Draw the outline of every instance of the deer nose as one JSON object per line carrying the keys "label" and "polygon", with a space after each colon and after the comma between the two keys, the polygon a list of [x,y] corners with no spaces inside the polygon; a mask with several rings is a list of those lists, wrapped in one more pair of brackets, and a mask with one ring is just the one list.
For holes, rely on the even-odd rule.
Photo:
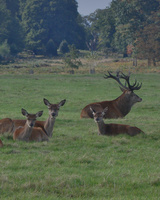
{"label": "deer nose", "polygon": [[56,113],[52,113],[52,117],[55,117],[56,115]]}
{"label": "deer nose", "polygon": [[34,127],[34,123],[30,123],[30,127]]}
{"label": "deer nose", "polygon": [[142,100],[142,98],[139,98],[139,102],[143,101]]}
{"label": "deer nose", "polygon": [[95,122],[99,122],[100,121],[99,118],[95,118]]}

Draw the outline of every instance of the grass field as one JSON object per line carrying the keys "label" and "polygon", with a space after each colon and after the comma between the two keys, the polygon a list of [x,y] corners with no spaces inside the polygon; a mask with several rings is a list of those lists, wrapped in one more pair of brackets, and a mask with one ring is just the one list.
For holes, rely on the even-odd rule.
{"label": "grass field", "polygon": [[80,119],[80,112],[83,107],[89,103],[96,101],[107,100],[111,100],[122,94],[114,80],[107,80],[103,79],[103,74],[89,75],[85,74],[65,75],[46,74],[44,75],[1,75],[0,95],[0,119],[7,117],[19,119],[24,118],[21,114],[21,107],[32,113],[42,110],[45,112],[40,119],[45,120],[48,116],[48,110],[43,103],[43,98],[47,99],[52,103],[57,103],[63,99],[67,100],[65,105],[62,107],[56,120],[53,136],[49,142],[35,143],[28,143],[15,141],[7,134],[0,136],[5,146],[0,149],[0,199],[15,200],[26,199],[49,199],[53,200],[64,199],[93,199],[102,200],[106,199],[113,200],[156,200],[160,199],[160,107],[160,74],[156,73],[144,74],[146,73],[132,74],[133,80],[136,77],[139,81],[143,83],[142,88],[136,92],[143,100],[142,102],[134,105],[130,113],[123,119],[109,120],[105,120],[106,124],[110,122],[127,124],[136,126],[143,130],[146,134],[133,137],[125,135],[120,135],[115,137],[97,136],[97,126],[92,119]]}

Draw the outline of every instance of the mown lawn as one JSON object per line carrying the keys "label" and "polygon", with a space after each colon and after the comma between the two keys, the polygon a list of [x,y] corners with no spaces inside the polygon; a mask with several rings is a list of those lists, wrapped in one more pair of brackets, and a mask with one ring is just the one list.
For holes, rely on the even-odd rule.
{"label": "mown lawn", "polygon": [[92,119],[80,119],[80,112],[83,107],[89,103],[96,101],[111,100],[118,97],[121,93],[116,83],[112,80],[107,80],[103,79],[103,74],[89,75],[16,75],[1,75],[0,95],[0,119],[7,117],[18,119],[24,118],[21,113],[21,107],[32,113],[42,110],[45,112],[40,119],[45,120],[48,116],[48,109],[43,103],[43,98],[47,99],[52,103],[57,103],[63,99],[67,100],[65,105],[61,109],[57,118],[53,135],[49,142],[35,143],[27,143],[12,140],[12,137],[7,134],[0,136],[5,146],[0,149],[0,199],[14,200],[25,199],[66,199],[131,200],[158,200],[160,196],[160,113],[160,74],[156,73],[148,74],[132,74],[132,81],[136,77],[138,81],[143,83],[142,88],[135,92],[144,100],[134,105],[130,113],[123,119],[105,120],[106,123],[120,123],[133,125],[138,127],[143,130],[146,134],[133,137],[125,135],[121,135],[114,137],[101,136],[97,135],[97,127],[95,123]]}

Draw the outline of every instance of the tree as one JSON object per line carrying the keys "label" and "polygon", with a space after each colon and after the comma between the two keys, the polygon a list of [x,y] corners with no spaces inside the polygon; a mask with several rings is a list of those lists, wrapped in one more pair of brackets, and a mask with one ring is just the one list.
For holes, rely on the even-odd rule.
{"label": "tree", "polygon": [[48,41],[52,39],[57,47],[57,49],[62,40],[66,40],[70,44],[75,44],[79,48],[83,46],[84,40],[84,36],[83,27],[79,24],[78,19],[77,2],[74,0],[27,0],[25,4],[25,2],[21,0],[21,4],[22,22],[25,32],[26,36],[26,47],[36,52],[37,52],[45,47]]}
{"label": "tree", "polygon": [[92,25],[92,29],[93,29],[97,32],[98,38],[99,43],[98,46],[100,49],[104,49],[104,50],[112,48],[113,51],[113,43],[115,31],[115,21],[113,13],[111,9],[109,8],[107,8],[102,10],[97,10],[96,13],[95,19],[96,19]]}
{"label": "tree", "polygon": [[6,5],[6,2],[4,0],[0,0],[0,43],[4,42],[7,38],[8,40],[8,32],[9,34],[8,27],[11,19],[10,15],[10,11],[7,9]]}
{"label": "tree", "polygon": [[138,32],[137,31],[136,47],[137,51],[137,55],[139,58],[148,59],[148,66],[150,66],[152,60],[154,67],[156,64],[156,59],[160,59],[160,21],[160,11],[156,11],[158,12],[154,12],[147,21],[142,29]]}
{"label": "tree", "polygon": [[19,13],[19,7],[18,0],[12,0],[14,1],[8,0],[0,0],[0,38],[0,42],[4,42],[6,40],[10,47],[11,52],[12,54],[16,53],[22,49],[23,45],[23,36],[22,38],[23,33],[22,28],[20,24],[19,18],[17,16]]}
{"label": "tree", "polygon": [[72,68],[72,71],[70,72],[74,73],[73,69],[77,69],[82,65],[81,61],[78,59],[79,55],[78,57],[78,52],[75,46],[76,45],[69,45],[69,53],[66,54],[64,60],[66,66],[70,68]]}

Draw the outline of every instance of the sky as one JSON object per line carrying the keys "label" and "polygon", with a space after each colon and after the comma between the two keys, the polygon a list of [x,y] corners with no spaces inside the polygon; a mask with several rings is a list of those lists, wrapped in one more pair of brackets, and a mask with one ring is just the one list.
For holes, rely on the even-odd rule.
{"label": "sky", "polygon": [[108,6],[109,6],[112,0],[77,0],[78,4],[78,11],[82,16],[91,14],[92,13],[96,10],[99,9],[105,9],[107,5]]}

